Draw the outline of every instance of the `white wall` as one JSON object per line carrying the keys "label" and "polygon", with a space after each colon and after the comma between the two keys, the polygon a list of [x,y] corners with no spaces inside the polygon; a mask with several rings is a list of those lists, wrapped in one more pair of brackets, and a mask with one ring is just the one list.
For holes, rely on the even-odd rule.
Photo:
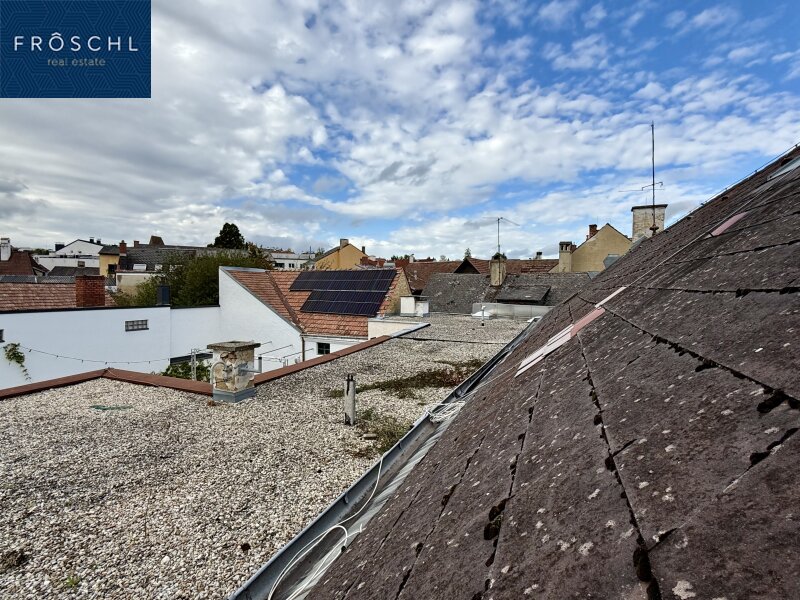
{"label": "white wall", "polygon": [[79,261],[84,263],[83,267],[99,267],[99,258],[95,257],[64,257],[56,256],[34,255],[34,257],[39,264],[49,270],[56,266],[77,267]]}
{"label": "white wall", "polygon": [[295,358],[301,357],[301,334],[296,328],[274,312],[222,269],[219,271],[220,323],[224,338],[216,341],[227,341],[234,340],[261,342],[261,347],[255,350],[256,356],[260,354],[264,357],[263,364],[263,371],[273,370],[282,367],[283,363],[273,359],[288,358],[289,364],[293,364]]}
{"label": "white wall", "polygon": [[221,326],[221,312],[219,307],[172,308],[170,312],[171,324],[170,357],[188,356],[193,348],[197,348],[205,350],[208,344],[225,341],[229,341],[223,332]]}
{"label": "white wall", "polygon": [[305,356],[306,360],[317,357],[317,343],[329,343],[331,353],[344,349],[364,341],[364,339],[307,335],[304,336],[306,349]]}
{"label": "white wall", "polygon": [[385,335],[391,335],[395,333],[413,328],[420,324],[421,322],[416,323],[408,320],[393,320],[390,318],[373,318],[368,320],[368,340]]}
{"label": "white wall", "polygon": [[[69,358],[61,358],[24,350],[26,366],[32,379],[27,382],[18,366],[7,361],[4,354],[0,354],[0,389],[109,367],[146,372],[162,371],[169,364],[171,327],[169,307],[148,307],[142,308],[85,309],[39,312],[22,312],[0,313],[0,324],[5,340],[0,347],[15,341],[26,347]],[[125,320],[148,320],[148,330],[125,332]],[[121,364],[128,361],[153,361],[134,364]]]}

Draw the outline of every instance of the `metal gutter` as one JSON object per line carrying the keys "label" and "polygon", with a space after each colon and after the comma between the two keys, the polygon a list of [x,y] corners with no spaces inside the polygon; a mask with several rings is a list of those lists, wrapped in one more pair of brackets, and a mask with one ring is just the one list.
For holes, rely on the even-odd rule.
{"label": "metal gutter", "polygon": [[[320,568],[332,549],[337,548],[341,542],[341,535],[332,535],[297,563],[284,575],[284,571],[314,540],[351,515],[364,508],[360,503],[371,496],[373,490],[378,494],[369,502],[386,501],[387,497],[384,491],[391,486],[410,460],[414,465],[427,451],[421,455],[417,452],[434,444],[427,444],[435,434],[444,430],[448,423],[434,423],[425,415],[416,421],[406,435],[313,521],[281,549],[228,599],[231,600],[266,600],[276,586],[272,600],[303,597],[294,595],[301,589],[299,585],[307,581],[314,581],[321,575]],[[432,415],[445,409],[445,405],[465,397],[487,375],[514,350],[527,335],[531,325],[522,331],[479,369],[452,391],[439,407],[433,410]],[[356,524],[364,525],[366,520],[362,517]],[[430,324],[423,324],[411,330],[417,330]],[[379,479],[385,483],[376,487]]]}

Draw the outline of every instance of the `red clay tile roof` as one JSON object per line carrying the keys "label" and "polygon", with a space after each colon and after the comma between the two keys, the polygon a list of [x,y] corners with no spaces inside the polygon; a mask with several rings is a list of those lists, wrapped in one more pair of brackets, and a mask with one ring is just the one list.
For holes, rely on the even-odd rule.
{"label": "red clay tile roof", "polygon": [[[305,333],[310,334],[352,337],[368,337],[367,316],[337,315],[301,312],[301,308],[311,293],[310,291],[290,291],[291,285],[301,271],[274,270],[270,271],[250,271],[228,270],[227,273],[286,320],[293,324]],[[399,279],[402,275],[402,271],[398,270],[378,314],[384,314],[388,309],[390,299]]]}
{"label": "red clay tile roof", "polygon": [[0,275],[37,275],[46,273],[47,269],[39,265],[35,261],[31,252],[22,251],[12,248],[10,259],[6,261],[0,261]]}
{"label": "red clay tile roof", "polygon": [[[508,259],[506,262],[506,274],[541,273],[547,273],[558,265],[558,259]],[[490,261],[485,259],[479,259],[468,256],[461,264],[459,272],[474,272],[469,269],[470,265],[478,274],[487,275],[490,273]]]}
{"label": "red clay tile roof", "polygon": [[[50,309],[77,308],[75,287],[75,283],[0,283],[0,311],[43,310]],[[105,298],[105,306],[115,306],[115,302],[110,294],[106,291]]]}

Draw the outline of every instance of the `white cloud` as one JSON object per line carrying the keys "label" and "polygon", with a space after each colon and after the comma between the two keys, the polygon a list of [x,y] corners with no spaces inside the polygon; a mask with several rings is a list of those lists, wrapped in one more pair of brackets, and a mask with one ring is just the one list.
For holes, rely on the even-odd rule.
{"label": "white cloud", "polygon": [[[466,245],[485,257],[493,248],[491,228],[471,227],[474,220],[502,213],[524,226],[503,231],[510,251],[527,256],[562,239],[580,240],[589,221],[626,226],[630,200],[615,190],[646,182],[649,165],[649,120],[656,120],[658,170],[668,182],[670,203],[695,203],[701,180],[737,172],[743,157],[774,154],[800,139],[800,101],[790,88],[728,73],[734,60],[746,58],[731,45],[719,49],[720,56],[733,55],[710,74],[700,65],[654,73],[635,59],[652,40],[624,45],[599,33],[554,44],[541,44],[552,32],[525,27],[518,37],[492,38],[493,22],[482,21],[484,5],[476,1],[346,2],[322,10],[315,0],[280,3],[251,0],[225,4],[177,0],[153,3],[153,100],[4,101],[0,119],[0,217],[11,236],[33,246],[90,234],[109,239],[161,235],[169,242],[208,243],[224,221],[235,221],[248,238],[299,248],[328,244],[342,236],[360,240],[374,251],[460,256]],[[521,24],[537,21],[531,4],[497,0],[490,5],[494,18]],[[546,4],[545,28],[567,25],[577,12],[578,2]],[[784,52],[771,58],[791,76],[800,76],[797,54]],[[380,218],[393,223],[385,234],[363,232]],[[605,9],[597,3],[582,16],[587,27],[596,20]],[[761,40],[748,38],[740,48],[757,47]],[[557,74],[535,63],[549,60]]]}
{"label": "white cloud", "polygon": [[609,48],[603,36],[597,33],[573,42],[569,51],[565,51],[561,45],[552,43],[547,45],[544,50],[544,57],[551,61],[556,70],[573,69],[588,69],[605,67]]}
{"label": "white cloud", "polygon": [[704,10],[692,17],[688,24],[688,29],[695,29],[714,28],[730,24],[738,20],[738,12],[729,6],[719,5]]}
{"label": "white cloud", "polygon": [[607,15],[607,13],[602,4],[599,3],[594,5],[583,15],[582,19],[586,27],[590,29],[595,28],[604,20]]}
{"label": "white cloud", "polygon": [[537,14],[539,19],[549,25],[555,27],[562,27],[566,22],[577,9],[579,5],[579,0],[553,0],[541,6]]}
{"label": "white cloud", "polygon": [[669,28],[673,29],[679,25],[684,22],[687,16],[685,12],[679,10],[677,11],[673,11],[668,14],[665,20],[665,25]]}

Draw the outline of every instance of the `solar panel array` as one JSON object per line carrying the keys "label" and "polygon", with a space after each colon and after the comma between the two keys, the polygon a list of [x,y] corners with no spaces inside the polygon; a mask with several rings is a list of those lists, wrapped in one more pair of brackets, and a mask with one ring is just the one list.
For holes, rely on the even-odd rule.
{"label": "solar panel array", "polygon": [[300,273],[290,287],[290,291],[312,291],[301,308],[303,312],[361,316],[373,316],[377,314],[395,276],[395,269],[370,269],[359,271],[312,271]]}
{"label": "solar panel array", "polygon": [[365,269],[357,271],[306,271],[300,273],[290,287],[290,291],[308,291],[327,290],[350,291],[387,291],[395,275],[395,269]]}

